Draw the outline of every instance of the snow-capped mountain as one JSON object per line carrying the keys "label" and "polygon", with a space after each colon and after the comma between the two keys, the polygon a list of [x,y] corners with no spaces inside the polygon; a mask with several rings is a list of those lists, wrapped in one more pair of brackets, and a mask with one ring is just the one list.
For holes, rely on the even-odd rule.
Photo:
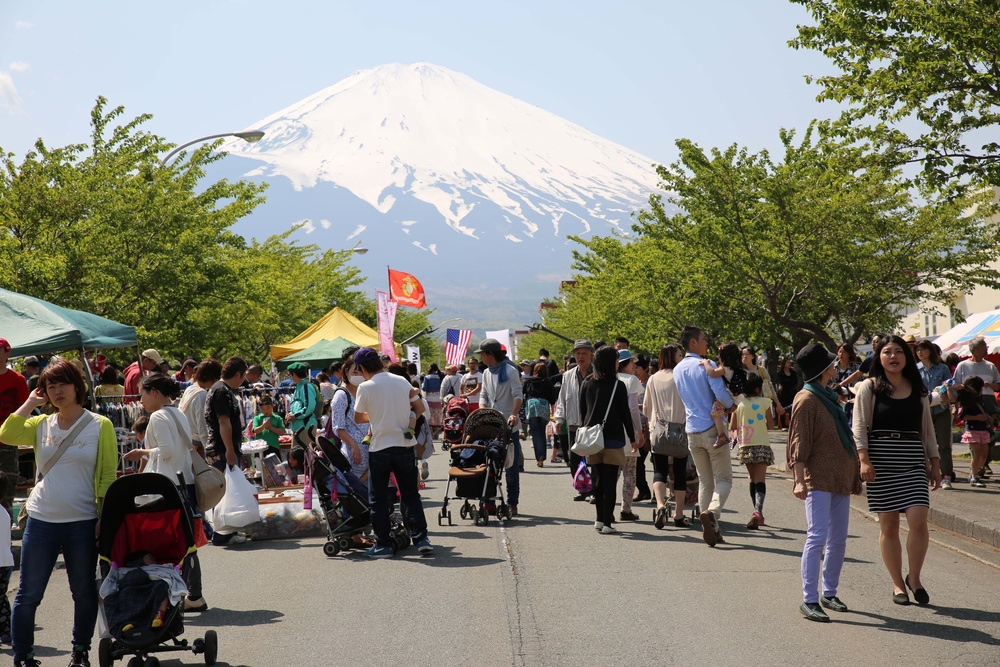
{"label": "snow-capped mountain", "polygon": [[259,238],[305,219],[305,239],[325,247],[345,248],[360,244],[371,251],[358,261],[380,287],[385,265],[417,274],[428,292],[428,302],[443,316],[470,312],[469,299],[502,285],[518,285],[511,297],[524,303],[499,305],[491,296],[490,308],[481,316],[516,327],[537,318],[538,297],[555,293],[559,277],[568,277],[571,245],[565,236],[629,230],[631,213],[645,205],[658,183],[652,160],[606,140],[562,118],[487,87],[462,74],[434,65],[422,63],[410,65],[393,64],[361,71],[252,125],[267,134],[258,144],[248,144],[235,138],[222,147],[233,155],[220,163],[231,176],[269,181],[268,200],[239,230]]}

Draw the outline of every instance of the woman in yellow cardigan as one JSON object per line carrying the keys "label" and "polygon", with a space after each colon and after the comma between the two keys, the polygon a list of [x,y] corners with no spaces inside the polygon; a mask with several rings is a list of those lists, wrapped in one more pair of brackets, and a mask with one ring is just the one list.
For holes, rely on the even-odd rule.
{"label": "woman in yellow cardigan", "polygon": [[[15,667],[38,665],[33,653],[35,614],[43,596],[58,555],[62,551],[74,604],[74,619],[71,667],[89,665],[88,655],[98,613],[98,598],[94,578],[98,557],[96,539],[100,505],[108,488],[115,479],[118,457],[116,436],[110,420],[83,409],[86,387],[81,371],[69,362],[58,358],[47,365],[41,374],[37,388],[29,397],[0,427],[0,442],[10,446],[27,445],[34,447],[37,468],[43,477],[35,486],[25,505],[29,515],[22,540],[20,581],[12,612],[12,635]],[[56,410],[55,414],[30,417],[32,410],[49,402]]]}

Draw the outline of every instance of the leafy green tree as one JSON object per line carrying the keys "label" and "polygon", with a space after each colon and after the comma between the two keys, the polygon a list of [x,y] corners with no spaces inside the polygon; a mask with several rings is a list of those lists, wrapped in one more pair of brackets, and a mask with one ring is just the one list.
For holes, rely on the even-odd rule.
{"label": "leafy green tree", "polygon": [[233,225],[263,202],[263,187],[247,182],[204,182],[205,166],[224,156],[212,151],[218,144],[206,145],[163,168],[158,160],[172,147],[165,140],[142,129],[148,114],[122,123],[123,107],[107,110],[107,100],[99,97],[92,113],[91,142],[51,150],[40,140],[18,165],[13,155],[0,151],[0,286],[136,326],[141,345],[157,347],[166,357],[243,355],[255,360],[265,358],[269,345],[293,338],[336,304],[352,312],[374,310],[373,302],[356,289],[362,281],[347,252],[325,251],[289,240],[291,231],[251,244],[231,230]]}
{"label": "leafy green tree", "polygon": [[611,237],[580,241],[587,250],[575,255],[576,284],[542,320],[555,331],[575,330],[594,337],[623,333],[636,345],[655,351],[666,341],[674,340],[685,323],[696,322],[717,336],[782,349],[796,349],[813,339],[831,346],[842,340],[852,342],[870,331],[895,328],[905,306],[947,301],[954,290],[967,291],[976,285],[998,285],[997,277],[986,266],[1000,247],[1000,229],[984,219],[990,210],[986,192],[977,198],[931,197],[917,202],[898,174],[859,149],[809,131],[798,144],[792,132],[781,132],[784,154],[777,162],[765,151],[755,154],[735,145],[707,153],[688,140],[677,141],[681,157],[673,166],[657,168],[671,209],[660,195],[651,196],[649,209],[638,214],[634,237],[624,241]]}
{"label": "leafy green tree", "polygon": [[848,103],[851,107],[843,113],[839,129],[854,137],[872,140],[896,162],[922,162],[924,181],[938,187],[958,176],[1000,185],[1000,147],[995,129],[1000,121],[1000,7],[994,2],[979,0],[791,0],[807,8],[817,24],[798,27],[798,37],[789,42],[794,48],[815,50],[825,54],[842,73],[814,79],[823,89],[818,99]]}

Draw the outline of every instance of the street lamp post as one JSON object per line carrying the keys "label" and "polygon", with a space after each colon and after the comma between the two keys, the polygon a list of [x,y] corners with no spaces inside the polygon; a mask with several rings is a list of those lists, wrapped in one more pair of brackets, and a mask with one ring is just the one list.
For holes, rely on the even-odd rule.
{"label": "street lamp post", "polygon": [[259,141],[264,137],[265,133],[260,130],[250,130],[241,132],[229,132],[210,135],[198,138],[183,144],[179,146],[167,154],[160,162],[161,166],[165,166],[170,159],[172,157],[185,148],[194,144],[215,139],[229,137],[231,136],[240,138],[249,143],[255,143]]}

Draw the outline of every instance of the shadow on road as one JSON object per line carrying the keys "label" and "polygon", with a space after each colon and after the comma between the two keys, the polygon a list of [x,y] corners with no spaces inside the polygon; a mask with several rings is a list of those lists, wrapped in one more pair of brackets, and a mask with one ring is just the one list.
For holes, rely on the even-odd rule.
{"label": "shadow on road", "polygon": [[278,623],[285,614],[272,610],[231,610],[218,607],[212,607],[204,614],[197,615],[189,613],[185,614],[185,624],[190,628],[199,627],[244,626],[254,626]]}
{"label": "shadow on road", "polygon": [[[855,611],[843,616],[837,615],[836,619],[839,624],[856,625],[886,631],[965,643],[977,643],[989,645],[1000,645],[1000,639],[983,631],[957,625],[950,625],[939,622],[927,622],[895,618],[873,613]],[[949,609],[954,612],[968,612],[968,616],[958,617],[964,620],[998,621],[998,614],[968,609]],[[841,619],[852,615],[870,618],[876,623],[855,622]],[[931,608],[935,612],[943,610]]]}

